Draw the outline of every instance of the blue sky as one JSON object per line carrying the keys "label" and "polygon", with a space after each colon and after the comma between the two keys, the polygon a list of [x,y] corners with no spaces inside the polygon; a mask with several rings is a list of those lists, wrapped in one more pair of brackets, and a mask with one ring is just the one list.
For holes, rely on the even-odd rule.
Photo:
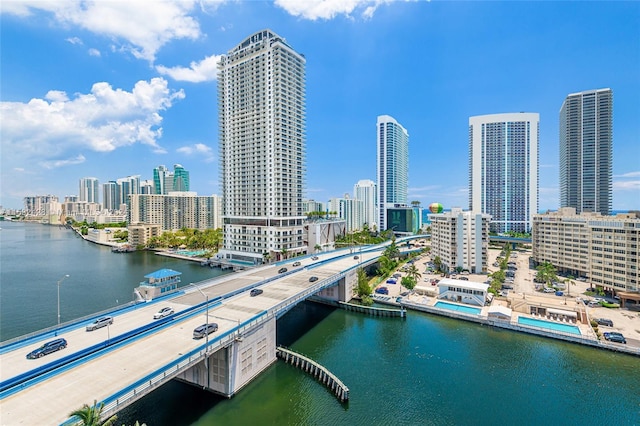
{"label": "blue sky", "polygon": [[409,199],[467,208],[469,116],[520,111],[540,113],[540,209],[558,208],[558,112],[567,93],[609,87],[614,90],[614,209],[640,209],[640,2],[466,2],[361,0],[189,1],[173,2],[127,1],[53,1],[5,0],[0,3],[0,114],[1,161],[0,206],[21,209],[24,195],[76,195],[80,177],[97,177],[101,183],[130,175],[151,179],[153,167],[178,163],[190,171],[191,189],[202,195],[219,194],[216,81],[216,59],[254,32],[269,27],[307,58],[307,197],[321,201],[351,193],[359,179],[375,179],[375,126],[377,115],[391,114],[410,134]]}

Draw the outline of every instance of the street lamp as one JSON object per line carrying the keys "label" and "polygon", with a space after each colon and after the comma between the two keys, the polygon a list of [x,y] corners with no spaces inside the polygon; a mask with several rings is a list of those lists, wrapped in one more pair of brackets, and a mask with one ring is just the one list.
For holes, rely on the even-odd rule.
{"label": "street lamp", "polygon": [[59,329],[61,319],[60,310],[60,285],[64,279],[69,277],[68,273],[61,278],[61,279],[57,281],[57,324]]}

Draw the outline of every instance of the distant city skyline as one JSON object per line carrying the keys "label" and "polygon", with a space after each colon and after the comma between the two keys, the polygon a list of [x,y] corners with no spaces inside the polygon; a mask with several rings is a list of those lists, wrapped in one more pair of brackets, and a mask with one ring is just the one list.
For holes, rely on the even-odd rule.
{"label": "distant city skyline", "polygon": [[[540,115],[540,165],[539,210],[560,208],[559,109],[567,94],[610,87],[614,93],[611,192],[613,210],[640,209],[640,37],[633,37],[640,26],[640,2],[429,2],[356,0],[346,3],[291,2],[284,0],[257,2],[157,2],[150,8],[146,2],[68,2],[61,4],[27,0],[4,0],[0,5],[0,150],[0,206],[21,209],[24,196],[55,194],[61,198],[78,192],[78,179],[91,175],[103,184],[128,175],[151,181],[153,168],[161,164],[182,164],[191,172],[190,189],[204,195],[220,194],[219,123],[217,119],[217,64],[222,54],[249,34],[269,27],[306,57],[306,181],[302,198],[326,201],[350,192],[358,180],[376,180],[376,149],[371,139],[377,115],[389,114],[411,132],[407,201],[441,202],[446,209],[468,205],[468,117],[512,111],[537,111]],[[107,26],[102,17],[113,16]]]}

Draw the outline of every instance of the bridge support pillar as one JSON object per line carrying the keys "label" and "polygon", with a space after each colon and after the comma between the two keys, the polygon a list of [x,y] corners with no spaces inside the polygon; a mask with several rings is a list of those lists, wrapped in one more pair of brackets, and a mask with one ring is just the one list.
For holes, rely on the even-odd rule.
{"label": "bridge support pillar", "polygon": [[276,319],[273,318],[239,334],[231,343],[211,354],[188,370],[177,377],[177,379],[194,385],[215,393],[228,397],[232,396],[276,360]]}
{"label": "bridge support pillar", "polygon": [[338,280],[336,285],[328,287],[317,293],[318,296],[329,300],[347,302],[353,298],[354,289],[357,285],[357,270],[352,270],[348,272],[346,276]]}

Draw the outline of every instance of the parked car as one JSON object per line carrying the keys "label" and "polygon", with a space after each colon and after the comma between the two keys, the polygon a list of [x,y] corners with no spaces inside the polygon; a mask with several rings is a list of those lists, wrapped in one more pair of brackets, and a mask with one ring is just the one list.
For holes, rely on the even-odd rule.
{"label": "parked car", "polygon": [[598,323],[597,324],[605,326],[613,327],[613,321],[609,319],[601,318],[597,318],[594,320]]}
{"label": "parked car", "polygon": [[379,287],[375,289],[375,293],[380,294],[388,295],[389,293],[388,288],[386,287]]}
{"label": "parked car", "polygon": [[389,279],[388,280],[387,278],[386,283],[392,284],[396,284],[397,282],[397,280],[392,278]]}
{"label": "parked car", "polygon": [[557,296],[564,296],[564,292],[562,291],[556,291],[555,294]]}
{"label": "parked car", "polygon": [[155,319],[159,319],[165,317],[174,313],[174,309],[171,307],[165,307],[161,309],[161,310],[154,314],[153,318]]}
{"label": "parked car", "polygon": [[218,329],[218,324],[216,323],[207,323],[209,324],[204,324],[194,329],[193,334],[193,338],[196,339],[200,339],[213,332],[216,332]]}
{"label": "parked car", "polygon": [[314,261],[319,259],[319,257],[318,256],[315,256],[311,257],[311,260],[315,260]]}
{"label": "parked car", "polygon": [[606,340],[618,343],[622,343],[625,344],[627,343],[625,338],[621,333],[613,332],[607,332],[603,333],[603,337],[604,336]]}
{"label": "parked car", "polygon": [[513,286],[508,284],[502,284],[501,289],[504,290],[513,290]]}
{"label": "parked car", "polygon": [[301,266],[301,262],[297,261],[293,263],[293,267]]}
{"label": "parked car", "polygon": [[106,317],[102,317],[96,320],[92,323],[86,326],[86,331],[92,331],[109,325],[113,323],[113,317],[108,316]]}
{"label": "parked car", "polygon": [[466,276],[462,276],[458,278],[461,280],[469,281],[469,278]]}
{"label": "parked car", "polygon": [[278,273],[283,273],[287,272],[288,269],[283,267],[284,268],[280,268],[278,271]]}
{"label": "parked car", "polygon": [[555,289],[551,287],[545,287],[543,290],[544,293],[555,293]]}
{"label": "parked car", "polygon": [[27,354],[25,358],[30,359],[40,358],[50,353],[60,350],[65,349],[67,345],[67,341],[63,338],[59,338],[45,343],[43,345]]}
{"label": "parked car", "polygon": [[263,291],[264,290],[255,288],[250,291],[250,296],[252,297],[257,296],[263,293]]}
{"label": "parked car", "polygon": [[394,273],[392,276],[395,278],[400,278],[402,275],[399,273]]}
{"label": "parked car", "polygon": [[318,281],[318,277],[316,276],[312,276],[309,278],[309,282],[314,282]]}
{"label": "parked car", "polygon": [[595,301],[591,301],[587,304],[589,305],[587,306],[592,308],[601,306],[601,304],[599,302]]}

